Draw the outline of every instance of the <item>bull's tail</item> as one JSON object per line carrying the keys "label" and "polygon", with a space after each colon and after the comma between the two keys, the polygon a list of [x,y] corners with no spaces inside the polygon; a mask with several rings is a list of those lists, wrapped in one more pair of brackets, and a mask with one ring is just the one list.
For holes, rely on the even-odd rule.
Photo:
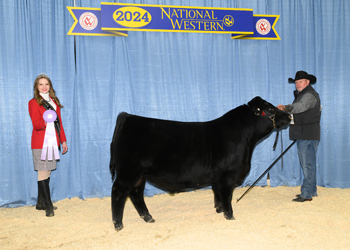
{"label": "bull's tail", "polygon": [[111,154],[110,163],[110,167],[109,165],[111,175],[112,177],[112,182],[113,182],[116,176],[116,170],[115,160],[114,158],[116,154],[114,147],[116,142],[117,142],[117,138],[118,132],[123,123],[124,123],[126,116],[128,116],[129,115],[125,112],[123,112],[119,114],[117,118],[116,125],[113,136],[112,141],[110,145],[110,156]]}

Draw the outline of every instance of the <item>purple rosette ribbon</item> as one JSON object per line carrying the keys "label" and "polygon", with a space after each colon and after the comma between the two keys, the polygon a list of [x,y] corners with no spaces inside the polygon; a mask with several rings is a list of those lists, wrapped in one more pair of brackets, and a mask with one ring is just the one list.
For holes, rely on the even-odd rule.
{"label": "purple rosette ribbon", "polygon": [[56,160],[60,159],[58,150],[56,134],[54,124],[55,119],[56,120],[57,116],[56,112],[52,110],[46,110],[43,115],[43,119],[47,122],[42,152],[41,159],[42,160],[46,160],[46,154],[48,154],[48,160],[53,160],[52,153],[53,150],[54,152],[55,158]]}

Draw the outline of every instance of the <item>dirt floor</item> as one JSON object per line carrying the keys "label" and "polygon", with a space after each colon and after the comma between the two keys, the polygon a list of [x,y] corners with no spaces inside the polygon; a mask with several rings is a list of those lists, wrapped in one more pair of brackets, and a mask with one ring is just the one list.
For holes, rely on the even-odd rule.
{"label": "dirt floor", "polygon": [[55,212],[55,216],[50,218],[45,216],[45,211],[37,211],[35,207],[5,208],[0,208],[0,249],[138,249],[174,249],[178,250],[195,249],[257,249],[261,250],[286,249],[350,249],[350,189],[317,188],[319,196],[314,198],[311,202],[298,203],[290,201],[299,191],[300,187],[273,187],[254,187],[239,203],[235,202],[248,188],[242,188],[235,191],[233,197],[233,207],[235,220],[231,221],[226,220],[222,214],[217,214],[213,206],[213,194],[211,190],[206,190],[177,194],[173,196],[166,194],[158,195],[145,199],[147,206],[156,223],[146,223],[139,217],[130,200],[126,204],[124,216],[124,229],[119,232],[115,232],[111,217],[110,197],[81,200],[77,198],[63,200],[55,203],[58,208]]}

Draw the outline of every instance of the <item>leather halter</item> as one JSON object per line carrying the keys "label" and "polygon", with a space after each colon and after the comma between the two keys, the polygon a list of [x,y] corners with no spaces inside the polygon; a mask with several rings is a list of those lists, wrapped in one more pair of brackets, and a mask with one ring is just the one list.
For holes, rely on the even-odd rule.
{"label": "leather halter", "polygon": [[[267,117],[273,122],[273,128],[276,128],[275,119],[277,111],[277,107],[276,110],[274,114],[270,116]],[[257,113],[253,113],[256,115],[259,116],[265,116],[264,110],[263,112],[262,110],[262,114]],[[260,111],[259,107],[258,110],[259,111]]]}
{"label": "leather halter", "polygon": [[[277,111],[277,109],[276,107],[275,113],[270,116],[267,117],[273,122],[273,126],[274,130],[276,128],[275,119]],[[273,147],[273,149],[274,151],[276,147],[279,134],[279,129],[277,129],[277,132],[275,140]],[[260,116],[265,116],[265,114],[263,110],[261,115],[258,113],[254,113],[255,115]],[[258,110],[259,111],[260,111],[259,107]]]}

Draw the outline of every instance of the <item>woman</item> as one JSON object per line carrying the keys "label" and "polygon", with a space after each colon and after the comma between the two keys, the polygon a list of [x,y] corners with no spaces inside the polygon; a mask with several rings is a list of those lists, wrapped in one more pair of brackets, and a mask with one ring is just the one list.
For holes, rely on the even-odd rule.
{"label": "woman", "polygon": [[66,153],[68,149],[66,141],[66,138],[62,124],[60,109],[63,107],[56,96],[50,78],[45,74],[39,74],[34,81],[34,98],[29,101],[29,113],[32,121],[33,127],[31,142],[31,144],[34,166],[34,170],[38,172],[38,195],[36,209],[41,210],[46,210],[46,216],[50,217],[54,216],[54,209],[57,208],[53,206],[50,195],[50,189],[49,184],[51,171],[56,169],[56,159],[48,160],[46,154],[46,160],[41,160],[41,154],[43,146],[46,128],[46,123],[43,117],[44,112],[49,109],[51,110],[55,110],[57,114],[57,118],[55,122],[55,127],[58,146],[59,148],[62,143],[62,154]]}

